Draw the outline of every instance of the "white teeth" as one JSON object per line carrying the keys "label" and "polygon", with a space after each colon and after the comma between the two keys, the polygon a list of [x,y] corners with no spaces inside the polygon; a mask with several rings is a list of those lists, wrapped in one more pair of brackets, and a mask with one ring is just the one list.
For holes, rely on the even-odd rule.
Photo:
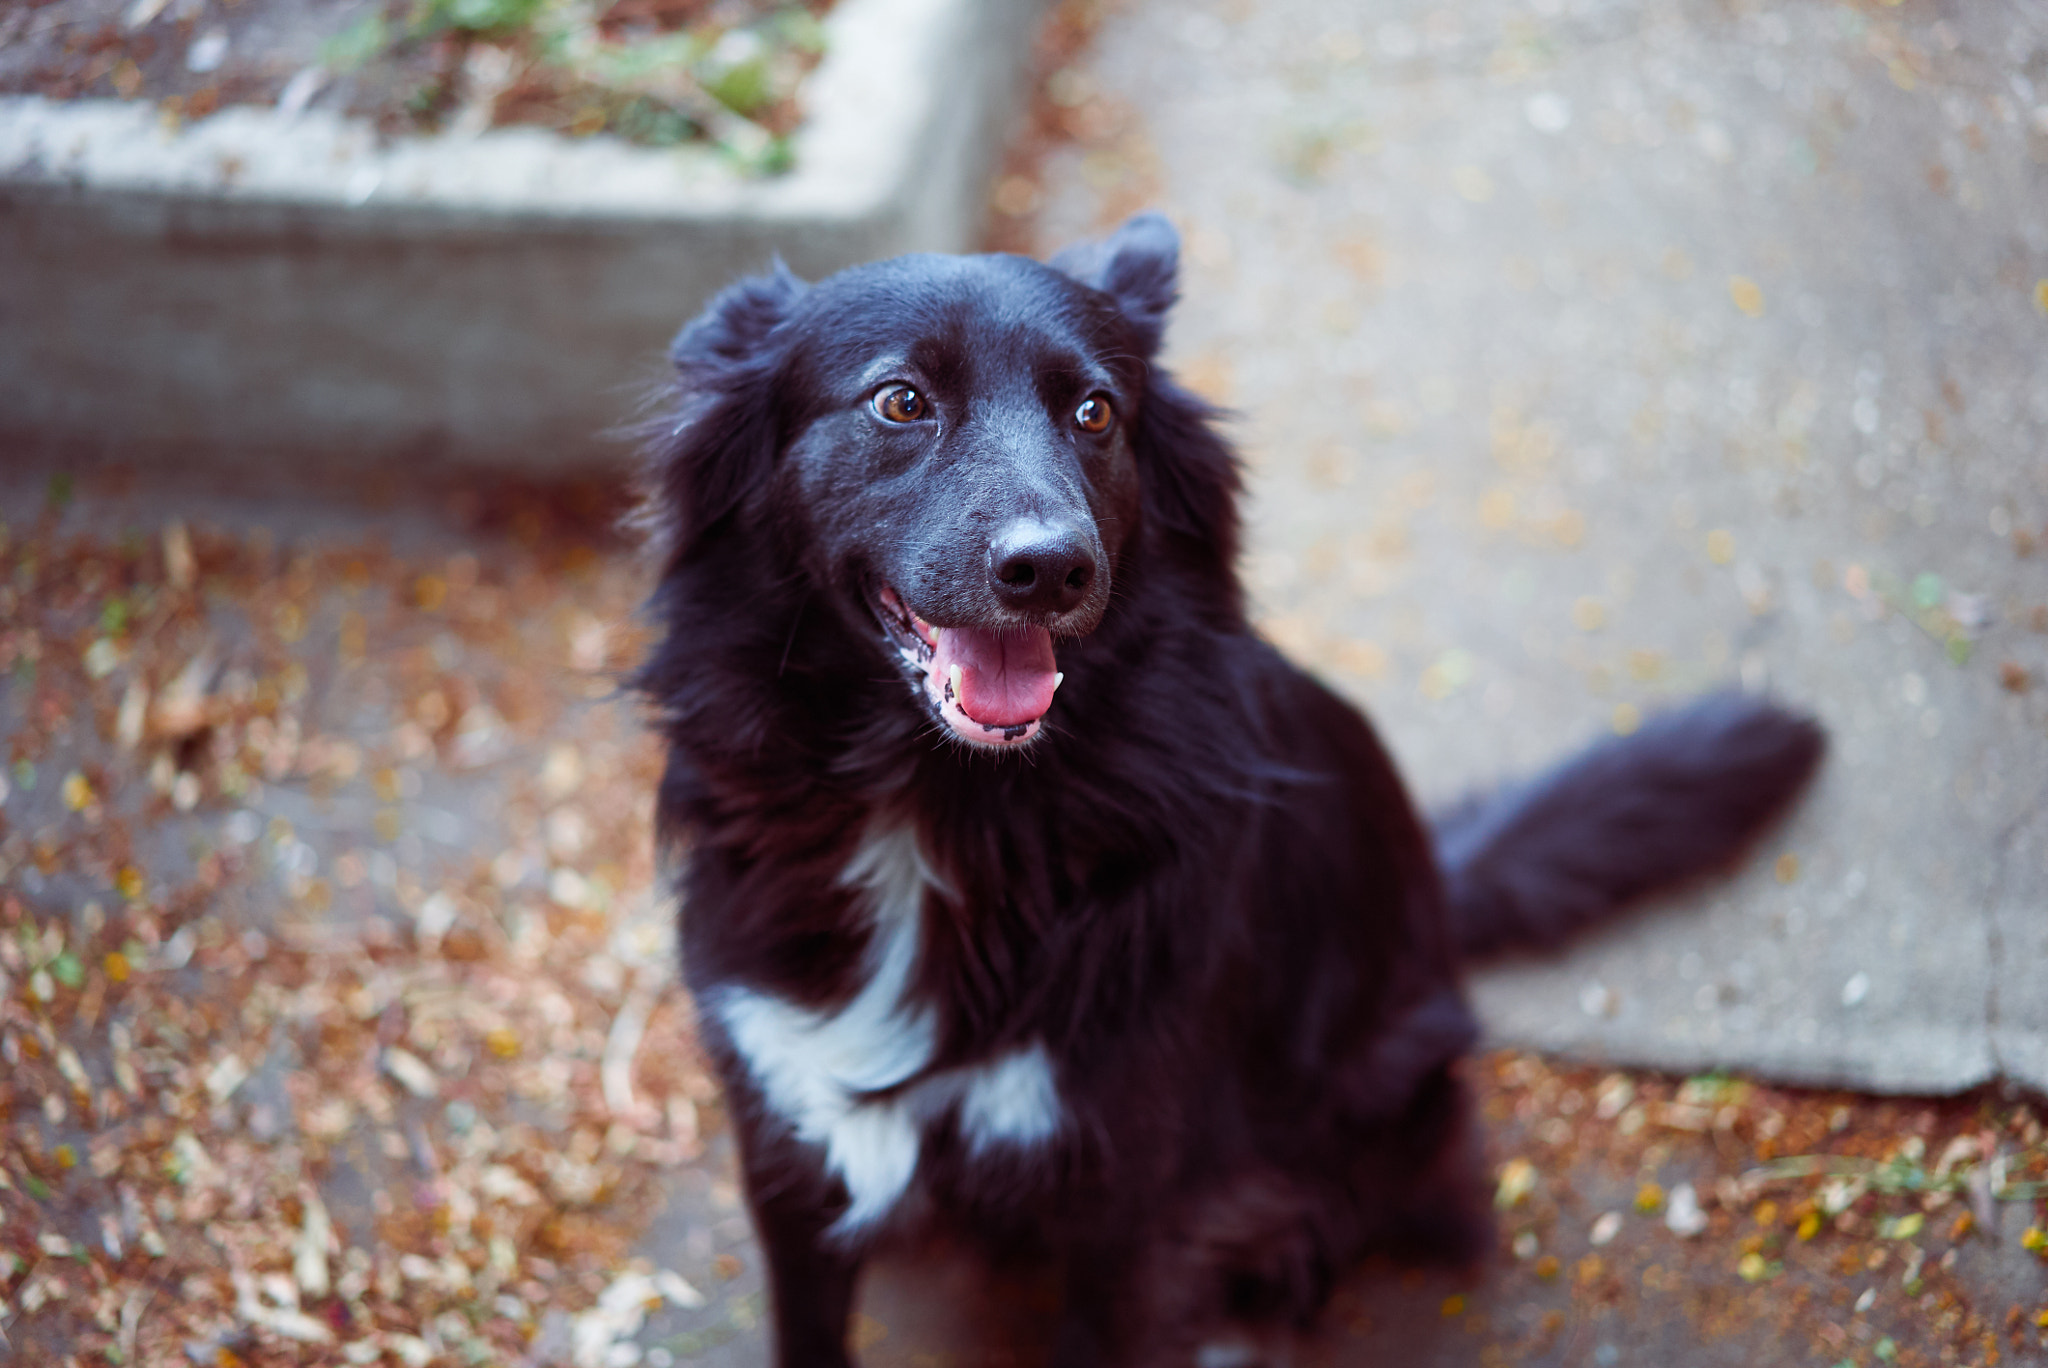
{"label": "white teeth", "polygon": [[926,624],[925,629],[928,634],[928,640],[930,645],[936,648],[939,642],[941,635],[943,629],[932,627]]}
{"label": "white teeth", "polygon": [[950,667],[949,676],[949,692],[952,699],[957,703],[962,699],[962,666],[956,663]]}
{"label": "white teeth", "polygon": [[1055,673],[1055,690],[1057,690],[1063,682],[1064,678],[1063,672]]}

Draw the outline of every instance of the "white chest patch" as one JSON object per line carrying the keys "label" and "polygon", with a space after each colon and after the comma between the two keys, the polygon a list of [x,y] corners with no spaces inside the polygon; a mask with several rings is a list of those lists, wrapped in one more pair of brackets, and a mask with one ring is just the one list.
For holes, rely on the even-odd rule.
{"label": "white chest patch", "polygon": [[868,836],[842,874],[842,882],[865,891],[874,926],[860,991],[838,1008],[819,1012],[735,985],[721,990],[709,1002],[768,1102],[803,1141],[824,1146],[826,1165],[847,1187],[851,1203],[834,1228],[841,1236],[854,1234],[885,1216],[906,1191],[917,1169],[923,1126],[957,1099],[963,1136],[976,1156],[999,1144],[1030,1145],[1051,1138],[1063,1117],[1050,1059],[1041,1044],[1013,1050],[982,1065],[937,1073],[887,1100],[862,1100],[861,1094],[897,1086],[927,1068],[936,1045],[932,1010],[906,1003],[903,996],[918,959],[924,893],[935,881],[909,829],[891,829]]}
{"label": "white chest patch", "polygon": [[1041,1043],[1008,1052],[979,1067],[965,1071],[965,1087],[960,1106],[961,1127],[971,1152],[977,1155],[1000,1143],[1027,1145],[1049,1140],[1061,1124],[1062,1112],[1051,1061]]}

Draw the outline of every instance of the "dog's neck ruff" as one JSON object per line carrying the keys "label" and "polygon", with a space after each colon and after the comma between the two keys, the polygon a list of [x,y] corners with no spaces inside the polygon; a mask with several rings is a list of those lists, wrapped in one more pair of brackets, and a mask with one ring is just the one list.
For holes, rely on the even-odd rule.
{"label": "dog's neck ruff", "polygon": [[978,1157],[999,1146],[1040,1144],[1056,1134],[1064,1120],[1051,1059],[1040,1043],[1014,1049],[974,1066],[926,1073],[938,1044],[935,1013],[905,996],[919,956],[925,892],[940,887],[908,827],[871,832],[842,872],[842,883],[860,890],[873,924],[860,989],[836,1009],[809,1009],[736,984],[716,990],[708,1002],[771,1109],[805,1142],[823,1147],[826,1168],[845,1185],[850,1203],[833,1228],[840,1237],[855,1237],[888,1216],[915,1177],[925,1127],[954,1108],[970,1155]]}

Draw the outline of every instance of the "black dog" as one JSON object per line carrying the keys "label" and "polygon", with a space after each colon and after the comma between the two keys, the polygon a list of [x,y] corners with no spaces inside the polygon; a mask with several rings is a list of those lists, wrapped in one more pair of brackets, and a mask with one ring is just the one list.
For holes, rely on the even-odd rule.
{"label": "black dog", "polygon": [[1476,1034],[1460,989],[1460,958],[1477,949],[1548,942],[1641,894],[1725,864],[1791,800],[1818,762],[1823,740],[1811,723],[1728,694],[1692,706],[1428,830],[1364,718],[1253,635],[1236,576],[1238,468],[1203,406],[1152,364],[1175,287],[1177,239],[1162,218],[1147,216],[1048,265],[1010,256],[898,258],[806,286],[782,271],[732,286],[674,344],[681,405],[662,438],[648,505],[664,558],[652,609],[664,635],[639,676],[671,748],[658,806],[664,842],[688,861],[682,884],[685,970],[739,1130],[749,1199],[770,1267],[780,1363],[840,1365],[856,1268],[882,1234],[926,1218],[1055,1252],[1068,1271],[1058,1364],[1249,1362],[1259,1328],[1307,1324],[1346,1265],[1375,1250],[1467,1260],[1488,1243],[1488,1224],[1456,1061]]}

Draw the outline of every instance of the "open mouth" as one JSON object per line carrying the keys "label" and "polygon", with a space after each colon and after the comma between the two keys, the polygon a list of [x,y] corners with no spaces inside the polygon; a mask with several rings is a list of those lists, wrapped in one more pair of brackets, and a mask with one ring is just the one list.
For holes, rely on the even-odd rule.
{"label": "open mouth", "polygon": [[1057,671],[1051,636],[1045,628],[1030,626],[1002,629],[933,626],[908,608],[891,587],[882,586],[875,595],[876,615],[896,650],[919,680],[930,706],[957,737],[974,744],[996,748],[1019,746],[1036,736],[1063,676]]}

